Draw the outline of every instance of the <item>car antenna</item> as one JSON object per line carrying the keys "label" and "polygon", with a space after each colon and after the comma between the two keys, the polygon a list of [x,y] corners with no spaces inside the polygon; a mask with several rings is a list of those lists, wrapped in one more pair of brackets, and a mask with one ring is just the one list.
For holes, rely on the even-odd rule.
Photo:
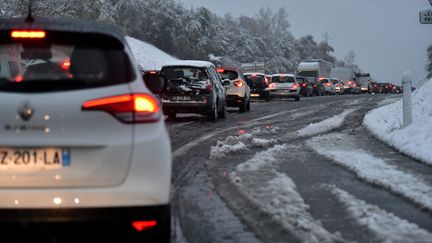
{"label": "car antenna", "polygon": [[32,10],[33,0],[29,0],[28,13],[28,15],[26,19],[24,20],[27,22],[34,22],[34,19],[32,15]]}

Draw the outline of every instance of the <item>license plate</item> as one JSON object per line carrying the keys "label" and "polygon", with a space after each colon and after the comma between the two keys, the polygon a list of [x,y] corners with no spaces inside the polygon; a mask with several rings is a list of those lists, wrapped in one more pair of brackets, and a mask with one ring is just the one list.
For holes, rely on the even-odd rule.
{"label": "license plate", "polygon": [[257,94],[250,94],[251,97],[259,97],[261,95]]}
{"label": "license plate", "polygon": [[180,101],[190,101],[191,99],[191,97],[189,96],[175,96],[174,95],[173,100]]}
{"label": "license plate", "polygon": [[0,148],[0,169],[17,170],[37,170],[42,169],[49,170],[60,169],[63,167],[70,166],[71,161],[71,157],[69,149],[51,148],[30,149],[24,148]]}

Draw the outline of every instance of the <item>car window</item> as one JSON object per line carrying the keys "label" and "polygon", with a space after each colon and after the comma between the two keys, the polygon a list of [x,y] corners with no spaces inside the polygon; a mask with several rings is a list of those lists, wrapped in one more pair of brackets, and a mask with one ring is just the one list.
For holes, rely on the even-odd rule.
{"label": "car window", "polygon": [[90,46],[71,43],[65,44],[52,43],[42,46],[36,46],[19,43],[2,43],[0,46],[0,62],[5,62],[9,64],[10,69],[10,73],[2,72],[0,78],[0,91],[9,92],[46,92],[73,89],[80,89],[112,85],[124,83],[131,81],[134,77],[130,61],[126,54],[121,50],[113,48],[103,48],[96,46]]}
{"label": "car window", "polygon": [[234,80],[238,78],[239,76],[237,72],[235,71],[230,71],[226,70],[223,72],[219,73],[222,79],[222,80],[227,79]]}
{"label": "car window", "polygon": [[288,76],[273,76],[272,81],[274,83],[295,83],[295,81],[294,77]]}
{"label": "car window", "polygon": [[162,69],[162,73],[170,83],[170,81],[175,81],[182,80],[192,82],[203,81],[208,80],[208,76],[206,72],[203,68],[191,67],[180,67],[173,66],[171,67],[165,67]]}

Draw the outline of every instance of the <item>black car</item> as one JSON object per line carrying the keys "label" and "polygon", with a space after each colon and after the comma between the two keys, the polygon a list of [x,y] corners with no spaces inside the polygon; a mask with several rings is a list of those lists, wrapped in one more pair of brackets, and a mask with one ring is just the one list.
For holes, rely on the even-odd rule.
{"label": "black car", "polygon": [[264,73],[244,73],[244,77],[246,82],[249,86],[251,90],[250,92],[251,94],[251,98],[254,98],[263,99],[267,101],[270,101],[270,97],[268,87],[268,82],[269,82]]}
{"label": "black car", "polygon": [[225,118],[226,114],[226,91],[223,85],[220,77],[216,70],[215,66],[210,62],[189,60],[190,61],[178,61],[164,65],[161,70],[161,75],[166,78],[166,86],[162,95],[163,111],[168,117],[171,120],[175,119],[177,113],[191,113],[200,114],[209,117],[209,120],[214,121],[219,118]]}
{"label": "black car", "polygon": [[307,77],[297,76],[296,78],[298,83],[300,86],[300,92],[302,96],[306,97],[313,96],[314,94],[314,90],[313,82],[309,81]]}

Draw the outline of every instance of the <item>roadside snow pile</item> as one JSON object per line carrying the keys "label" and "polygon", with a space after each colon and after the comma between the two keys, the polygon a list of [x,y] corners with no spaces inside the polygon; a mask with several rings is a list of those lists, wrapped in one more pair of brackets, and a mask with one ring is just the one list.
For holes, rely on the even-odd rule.
{"label": "roadside snow pile", "polygon": [[349,109],[338,115],[329,118],[318,123],[313,123],[299,130],[298,133],[301,136],[311,136],[330,131],[341,126],[348,115],[352,113],[356,109]]}
{"label": "roadside snow pile", "polygon": [[255,171],[265,166],[268,166],[278,161],[278,156],[285,153],[287,151],[288,147],[285,143],[284,145],[276,145],[273,147],[265,151],[260,152],[254,155],[254,157],[243,163],[238,165],[236,169],[238,172],[242,172]]}
{"label": "roadside snow pile", "polygon": [[364,119],[364,123],[367,129],[373,134],[380,139],[401,152],[426,163],[432,166],[432,95],[432,80],[428,80],[421,88],[416,90],[413,94],[413,123],[402,130],[403,119],[402,112],[402,99],[392,104],[378,108],[367,113]]}
{"label": "roadside snow pile", "polygon": [[138,65],[144,70],[160,70],[163,65],[168,62],[177,60],[179,60],[175,58],[164,52],[152,45],[137,39],[127,36],[126,39],[131,48]]}

